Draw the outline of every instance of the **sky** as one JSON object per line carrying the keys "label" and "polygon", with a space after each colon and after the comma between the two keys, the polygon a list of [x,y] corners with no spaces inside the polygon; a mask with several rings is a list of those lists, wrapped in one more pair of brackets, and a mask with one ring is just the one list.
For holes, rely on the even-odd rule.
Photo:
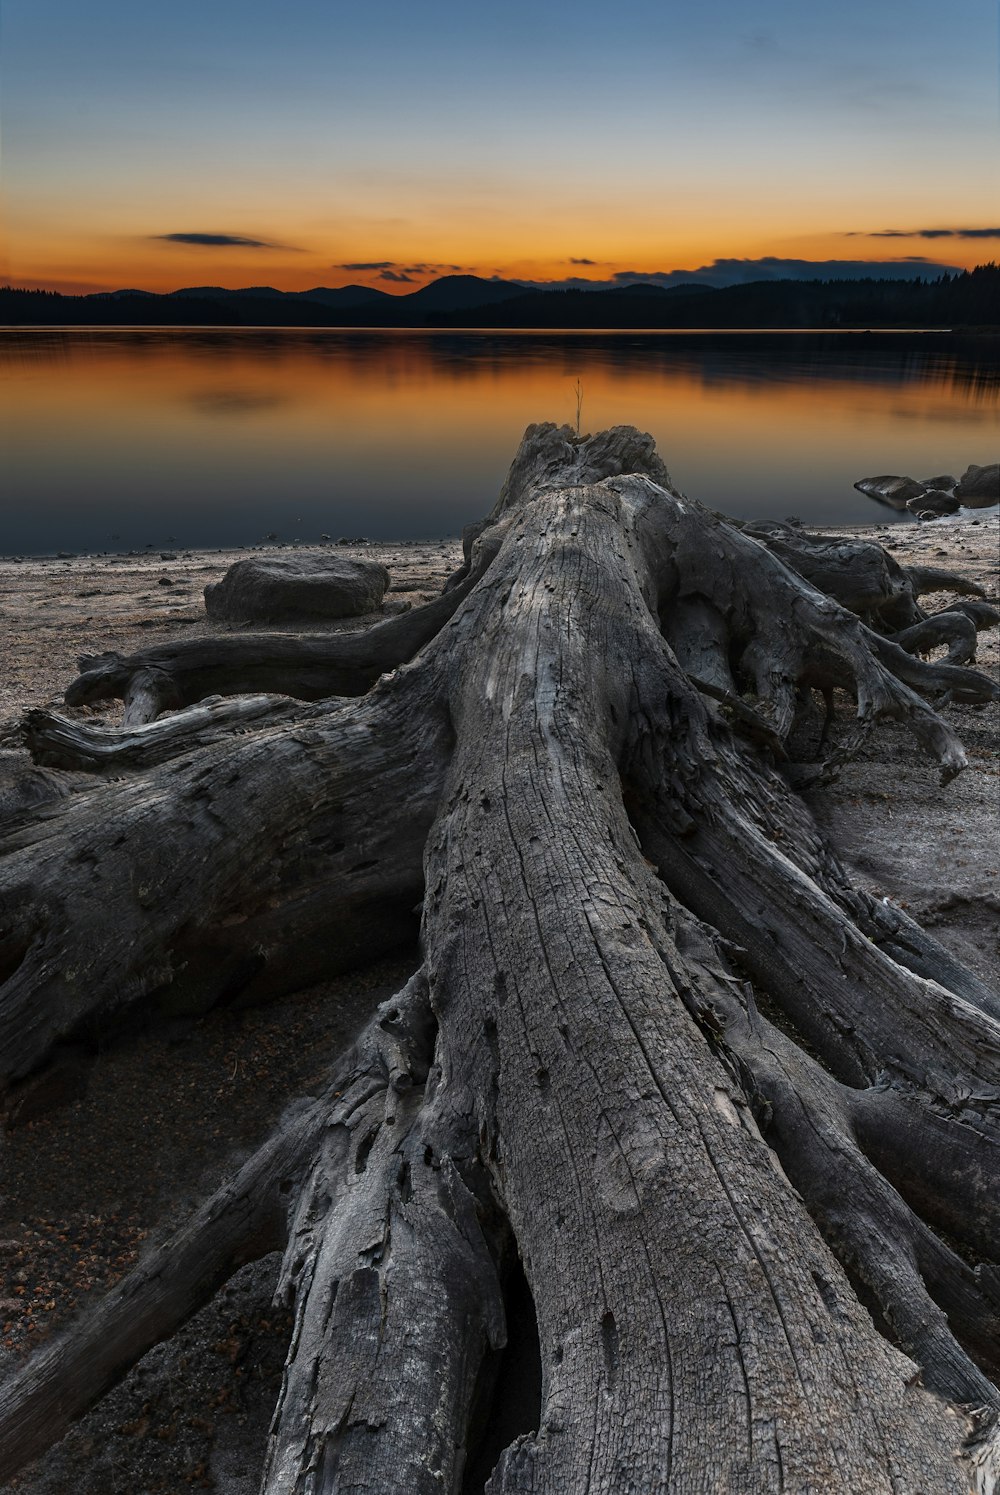
{"label": "sky", "polygon": [[2,0],[0,10],[0,161],[3,197],[0,282],[77,292],[133,287],[158,292],[193,285],[271,285],[286,291],[357,283],[404,293],[441,275],[460,272],[545,283],[668,278],[680,270],[717,283],[858,261],[909,266],[923,274],[1000,259],[1000,104],[997,0],[840,0],[832,7],[801,0],[606,0],[506,0],[502,6],[443,0],[384,0],[376,7],[321,0]]}

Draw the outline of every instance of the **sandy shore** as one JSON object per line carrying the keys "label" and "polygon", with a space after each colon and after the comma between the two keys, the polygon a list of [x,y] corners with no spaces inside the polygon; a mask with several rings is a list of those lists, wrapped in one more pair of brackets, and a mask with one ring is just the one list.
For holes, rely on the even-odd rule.
{"label": "sandy shore", "polygon": [[[10,1133],[0,1223],[0,1354],[8,1367],[130,1266],[147,1237],[170,1228],[270,1129],[291,1097],[305,1093],[377,1000],[397,989],[416,963],[416,953],[404,951],[365,970],[253,1012],[227,1012],[134,1030],[97,1057],[84,1098]],[[284,1354],[289,1322],[269,1301],[278,1261],[274,1256],[244,1271],[172,1341],[158,1348],[44,1460],[0,1491],[90,1495],[211,1488],[234,1495],[254,1491]],[[904,730],[890,723],[874,733],[834,786],[812,793],[811,807],[861,884],[901,903],[984,976],[996,978],[997,955],[1000,706],[945,708],[970,754],[970,768],[945,789]],[[225,633],[205,618],[201,591],[246,551],[0,560],[0,630],[5,648],[0,695],[0,757],[14,763],[18,716],[30,705],[58,706],[81,653],[131,652],[180,633]],[[870,525],[851,532],[880,540],[901,562],[951,567],[980,582],[994,599],[1000,589],[1000,521],[995,514],[960,523]],[[393,581],[389,604],[418,603],[435,594],[460,557],[456,543],[436,543],[349,548],[387,564]],[[1000,634],[982,633],[978,667],[995,674],[1000,664]],[[839,707],[838,731],[850,731],[852,709],[845,696]]]}
{"label": "sandy shore", "polygon": [[[209,635],[232,631],[231,626],[213,624],[204,613],[203,590],[207,583],[218,581],[232,563],[250,554],[277,555],[293,547],[262,547],[225,550],[13,559],[0,557],[0,631],[6,664],[0,680],[0,731],[13,715],[33,705],[59,705],[67,683],[75,676],[78,655],[114,650],[127,654],[150,646],[184,630]],[[459,542],[436,541],[392,544],[372,544],[361,548],[295,546],[295,552],[333,549],[337,554],[368,557],[386,565],[392,578],[388,606],[418,605],[439,591],[445,578],[461,561]],[[317,623],[312,631],[354,628],[371,619],[350,619],[335,623]]]}

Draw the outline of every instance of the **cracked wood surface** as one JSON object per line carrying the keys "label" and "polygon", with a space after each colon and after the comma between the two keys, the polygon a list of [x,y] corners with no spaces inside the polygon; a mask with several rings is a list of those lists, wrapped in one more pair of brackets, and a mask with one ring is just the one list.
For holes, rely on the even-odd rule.
{"label": "cracked wood surface", "polygon": [[[335,959],[359,928],[355,877],[422,904],[423,969],[385,1013],[316,1145],[308,1182],[293,1189],[284,1282],[296,1319],[264,1482],[265,1495],[460,1489],[484,1377],[504,1338],[503,1262],[519,1253],[537,1316],[542,1382],[539,1426],[507,1447],[488,1482],[491,1495],[825,1491],[992,1495],[997,1477],[997,1219],[1000,1024],[996,997],[906,919],[855,892],[776,768],[806,689],[851,688],[862,719],[896,716],[949,778],[965,765],[961,743],[917,691],[950,688],[973,700],[996,699],[996,685],[970,669],[918,661],[816,587],[766,543],[675,493],[650,439],[626,427],[585,439],[545,425],[529,428],[492,516],[472,530],[442,624],[418,657],[363,698],[264,716],[250,740],[194,747],[185,727],[125,728],[113,749],[170,754],[147,778],[100,786],[10,825],[2,885],[10,1042],[26,1027],[35,1063],[46,1040],[21,1020],[32,997],[53,1003],[50,928],[24,920],[25,889],[53,887],[89,835],[102,847],[101,877],[123,900],[125,933],[101,923],[78,957],[107,1003],[123,971],[145,991],[170,977],[210,1000],[247,948],[246,909],[272,934],[271,968]],[[911,623],[920,584],[867,555],[864,564]],[[136,879],[137,848],[155,856],[157,899]],[[128,848],[106,829],[108,806],[128,811]],[[209,711],[193,726],[196,740],[234,723]],[[847,575],[849,545],[822,562]],[[68,735],[50,721],[37,725],[44,744]],[[123,966],[124,940],[148,942]]]}

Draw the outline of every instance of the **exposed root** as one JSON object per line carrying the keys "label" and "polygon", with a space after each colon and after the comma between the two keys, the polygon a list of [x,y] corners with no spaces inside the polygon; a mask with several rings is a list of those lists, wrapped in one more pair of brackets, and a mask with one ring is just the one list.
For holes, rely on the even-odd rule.
{"label": "exposed root", "polygon": [[[42,1061],[52,1044],[140,1000],[164,999],[173,1011],[201,1011],[221,1000],[253,1001],[323,979],[415,936],[413,911],[422,893],[422,846],[435,809],[450,748],[449,725],[437,702],[433,676],[400,673],[361,701],[337,711],[300,711],[292,724],[266,725],[252,736],[221,742],[165,763],[151,773],[77,793],[8,833],[0,876],[0,1048],[0,1083],[23,1077]],[[177,729],[137,729],[154,737]]]}
{"label": "exposed root", "polygon": [[[437,1492],[455,1488],[464,1463],[470,1418],[480,1366],[486,1353],[504,1343],[505,1327],[495,1253],[503,1242],[502,1228],[490,1225],[489,1189],[474,1156],[475,1138],[442,1133],[433,1094],[441,1079],[427,1055],[408,1071],[391,1060],[389,1083],[337,1124],[331,1124],[296,1213],[279,1291],[295,1300],[295,1328],[269,1445],[262,1489],[269,1495],[289,1495],[293,1491]],[[380,1033],[389,1033],[392,1053],[399,1053],[400,1009],[426,1003],[426,981],[420,974],[381,1017]]]}
{"label": "exposed root", "polygon": [[[675,492],[649,438],[625,427],[590,438],[532,426],[491,517],[468,535],[464,573],[423,617],[423,655],[354,704],[264,711],[251,737],[172,756],[187,730],[230,733],[235,719],[221,710],[117,735],[112,752],[169,755],[147,779],[96,787],[11,833],[0,889],[0,1021],[9,1074],[23,1073],[94,1004],[103,1012],[163,985],[215,999],[226,989],[264,995],[292,966],[300,984],[336,961],[344,940],[378,946],[422,889],[424,970],[374,1020],[336,1089],[293,1121],[309,1134],[277,1171],[260,1232],[231,1212],[233,1244],[215,1253],[204,1211],[188,1244],[167,1257],[182,1277],[169,1314],[148,1322],[129,1349],[163,1331],[255,1241],[273,1242],[293,1207],[282,1279],[296,1322],[265,1472],[266,1495],[455,1490],[462,1475],[480,1369],[504,1339],[501,1268],[516,1248],[534,1301],[543,1378],[539,1425],[506,1448],[490,1480],[497,1495],[562,1495],[562,1491],[804,1489],[885,1495],[921,1488],[956,1495],[995,1479],[995,1444],[983,1437],[960,1458],[969,1403],[995,1412],[1000,1282],[1000,1003],[904,919],[856,892],[776,769],[805,690],[852,690],[862,724],[898,717],[951,775],[965,762],[955,734],[916,690],[995,700],[994,684],[957,664],[924,664],[884,634],[922,625],[916,579],[878,549],[729,524]],[[182,703],[252,682],[258,639],[234,638],[217,668],[196,648],[97,664],[71,691],[123,695],[147,671],[164,670]],[[280,689],[308,695],[364,689],[380,649],[399,661],[402,636],[386,624],[364,636],[293,641]],[[0,1435],[12,1439],[15,1410],[36,1428],[60,1381],[55,1352],[26,1366]],[[142,1267],[107,1302],[118,1335],[129,1295],[155,1292]],[[75,1369],[100,1348],[84,1324],[62,1342]],[[191,1263],[199,1248],[213,1267],[195,1283]],[[102,761],[89,732],[75,761]]]}
{"label": "exposed root", "polygon": [[958,666],[973,662],[976,653],[977,631],[975,621],[962,612],[954,611],[938,614],[896,634],[893,641],[908,653],[928,655],[934,648],[946,645],[948,649],[944,664]]}
{"label": "exposed root", "polygon": [[[230,699],[212,696],[183,711],[133,728],[100,726],[38,708],[27,712],[22,724],[22,739],[37,763],[59,769],[91,773],[113,773],[152,767],[188,752],[260,727],[308,717],[306,709],[284,696],[248,695]],[[332,703],[326,702],[323,711],[332,710]]]}
{"label": "exposed root", "polygon": [[288,1190],[309,1164],[330,1108],[324,1103],[301,1106],[282,1128],[174,1234],[152,1251],[89,1313],[37,1351],[20,1371],[0,1385],[0,1467],[8,1478],[45,1451],[154,1345],[172,1335],[241,1265],[283,1245]]}
{"label": "exposed root", "polygon": [[915,566],[908,566],[907,572],[915,597],[931,593],[950,592],[965,596],[985,598],[987,594],[979,584],[961,575],[942,568]]}
{"label": "exposed root", "polygon": [[1000,1407],[1000,1394],[979,1365],[995,1376],[1000,1368],[1000,1313],[979,1287],[974,1271],[931,1232],[863,1153],[853,1132],[858,1092],[839,1084],[794,1041],[759,1013],[750,987],[714,952],[711,935],[679,910],[672,913],[678,950],[696,965],[697,979],[682,987],[688,999],[698,992],[694,1014],[701,1022],[711,1021],[713,1036],[750,1078],[750,1096],[766,1139],[845,1269],[871,1293],[894,1339],[920,1366],[927,1385],[953,1402]]}
{"label": "exposed root", "polygon": [[[433,1140],[444,1141],[425,1096],[435,1037],[421,973],[383,1006],[315,1101],[301,1103],[264,1145],[176,1232],[157,1246],[92,1311],[39,1351],[0,1389],[0,1463],[7,1478],[42,1454],[153,1346],[175,1332],[244,1263],[288,1243],[281,1293],[297,1304],[293,1342],[270,1445],[264,1488],[270,1492],[297,1490],[311,1469],[321,1491],[361,1469],[371,1491],[451,1489],[464,1457],[471,1405],[482,1356],[504,1342],[504,1317],[495,1262],[483,1231],[491,1209],[485,1195],[481,1207],[459,1167],[460,1149],[451,1135],[446,1152],[436,1153]],[[491,1241],[505,1241],[499,1217]],[[453,1388],[446,1416],[443,1392]]]}
{"label": "exposed root", "polygon": [[234,695],[277,692],[303,700],[362,695],[383,675],[408,662],[446,623],[477,580],[475,573],[455,589],[414,611],[383,621],[366,630],[325,635],[254,634],[176,640],[128,657],[115,653],[80,658],[80,675],[66,688],[65,699],[70,707],[109,699],[123,699],[130,708],[125,724],[132,727],[153,719],[162,709],[188,706],[215,694]]}
{"label": "exposed root", "polygon": [[971,1418],[973,1427],[966,1445],[965,1454],[975,1495],[997,1495],[1000,1490],[1000,1424],[991,1406],[980,1409],[974,1409]]}

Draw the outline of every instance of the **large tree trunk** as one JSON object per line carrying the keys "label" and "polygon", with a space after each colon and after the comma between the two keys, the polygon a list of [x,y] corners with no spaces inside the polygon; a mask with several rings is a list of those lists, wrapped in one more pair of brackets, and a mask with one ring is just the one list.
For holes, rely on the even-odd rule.
{"label": "large tree trunk", "polygon": [[[422,970],[374,1023],[326,1096],[299,1116],[188,1226],[170,1277],[156,1260],[1,1393],[0,1450],[12,1467],[40,1451],[54,1401],[73,1417],[133,1358],[195,1308],[228,1268],[273,1240],[276,1167],[295,1326],[262,1487],[267,1492],[459,1490],[504,1335],[503,1286],[519,1256],[534,1301],[542,1379],[539,1425],[501,1453],[490,1492],[964,1492],[996,1489],[1000,1281],[1000,1001],[904,915],[853,890],[787,780],[787,744],[804,691],[852,689],[862,718],[899,717],[949,778],[965,765],[960,743],[916,691],[995,700],[996,686],[968,669],[914,659],[902,634],[921,624],[920,579],[864,554],[852,589],[849,544],[831,555],[807,538],[736,527],[677,494],[649,439],[626,427],[585,439],[548,426],[530,428],[492,516],[469,535],[466,566],[435,611],[378,658],[389,673],[362,700],[209,708],[98,738],[36,715],[28,730],[40,758],[79,770],[133,773],[11,824],[0,889],[5,986],[0,997],[0,1061],[8,1083],[23,1080],[58,1040],[153,992],[204,1004],[239,991],[253,998],[347,963],[422,897]],[[160,651],[164,700],[225,688],[225,641],[216,668],[200,652]],[[106,671],[98,687],[126,697],[152,666],[142,655]],[[345,684],[309,641],[294,678]],[[248,672],[241,638],[235,688],[276,684],[265,668]],[[113,1345],[89,1388],[79,1373],[99,1344]],[[949,623],[936,641],[968,635]]]}

